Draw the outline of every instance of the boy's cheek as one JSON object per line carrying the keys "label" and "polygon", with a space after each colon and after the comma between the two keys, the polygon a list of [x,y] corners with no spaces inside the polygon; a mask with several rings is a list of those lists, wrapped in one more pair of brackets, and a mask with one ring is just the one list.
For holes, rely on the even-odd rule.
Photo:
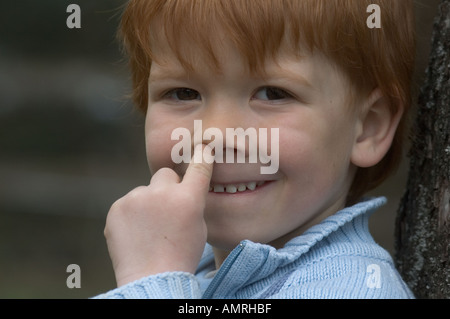
{"label": "boy's cheek", "polygon": [[170,134],[163,132],[147,132],[146,137],[146,150],[147,160],[151,175],[153,174],[158,170],[163,167],[174,168],[175,164],[172,160],[171,155],[171,151],[173,147],[177,141],[172,141],[170,138]]}
{"label": "boy's cheek", "polygon": [[169,115],[154,110],[150,108],[147,114],[145,126],[145,135],[147,160],[151,174],[164,167],[175,169],[177,165],[173,160],[171,154],[174,147],[181,140],[172,139],[172,135],[177,128],[185,128],[190,129],[190,127],[185,125],[190,124],[184,119],[176,119]]}

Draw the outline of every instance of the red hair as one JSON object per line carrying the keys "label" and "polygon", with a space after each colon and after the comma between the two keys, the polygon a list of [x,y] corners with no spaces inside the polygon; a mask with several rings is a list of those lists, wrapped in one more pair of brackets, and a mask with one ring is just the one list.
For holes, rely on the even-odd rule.
{"label": "red hair", "polygon": [[[393,113],[402,108],[407,113],[411,105],[411,87],[415,53],[415,40],[413,6],[410,0],[216,0],[130,0],[123,14],[119,32],[129,58],[133,83],[133,99],[138,108],[146,113],[148,99],[148,80],[152,61],[159,58],[155,49],[155,42],[159,42],[162,36],[184,67],[191,68],[193,64],[190,56],[186,54],[183,44],[186,39],[195,44],[205,61],[219,71],[220,67],[216,57],[215,36],[218,30],[224,33],[247,61],[251,72],[263,72],[264,62],[267,58],[276,58],[278,51],[287,47],[294,54],[300,54],[301,49],[316,50],[322,53],[339,67],[350,80],[356,94],[378,87],[388,99]],[[401,159],[407,121],[405,116],[400,123],[391,148],[381,162],[371,168],[358,168],[349,196],[349,201],[355,201],[367,191],[379,185],[398,165]],[[370,29],[366,23],[368,16],[367,9],[370,4],[377,4],[381,10],[381,28]]]}

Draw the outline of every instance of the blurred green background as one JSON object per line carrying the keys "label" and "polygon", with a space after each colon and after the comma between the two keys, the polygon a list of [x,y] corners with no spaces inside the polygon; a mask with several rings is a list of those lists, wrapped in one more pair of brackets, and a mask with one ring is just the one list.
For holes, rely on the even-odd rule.
{"label": "blurred green background", "polygon": [[[150,177],[147,169],[145,153],[143,119],[126,97],[131,87],[125,63],[121,56],[115,34],[125,0],[22,0],[12,1],[0,0],[0,298],[87,298],[114,288],[115,282],[103,233],[106,215],[112,203],[134,187],[148,183]],[[371,226],[375,239],[392,253],[395,214],[406,180],[408,162],[405,158],[405,164],[384,186],[374,191],[375,195],[387,195],[390,203],[372,218]],[[417,76],[417,87],[421,84],[429,50],[432,22],[439,0],[427,1],[417,1],[419,46]],[[81,7],[81,29],[67,29],[67,5],[75,3]],[[66,271],[68,264],[78,264],[81,269],[81,288],[67,289],[66,280],[69,275]]]}

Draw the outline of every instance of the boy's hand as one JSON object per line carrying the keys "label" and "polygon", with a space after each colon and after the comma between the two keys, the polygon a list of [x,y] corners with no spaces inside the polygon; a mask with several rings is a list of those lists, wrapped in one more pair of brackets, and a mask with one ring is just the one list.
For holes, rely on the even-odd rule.
{"label": "boy's hand", "polygon": [[[212,174],[213,165],[211,159],[209,164],[202,159],[202,163],[190,163],[182,181],[175,171],[168,168],[161,169],[154,174],[149,185],[136,188],[113,204],[108,214],[104,231],[118,286],[122,285],[149,275],[170,271],[182,271],[194,273],[203,252],[207,236],[207,230],[203,214]],[[198,154],[203,149],[202,145],[198,145],[194,152]]]}

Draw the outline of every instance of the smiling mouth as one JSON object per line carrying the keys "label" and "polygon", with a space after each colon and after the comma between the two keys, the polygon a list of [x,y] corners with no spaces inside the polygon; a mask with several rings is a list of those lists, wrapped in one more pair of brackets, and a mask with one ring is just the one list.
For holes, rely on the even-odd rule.
{"label": "smiling mouth", "polygon": [[253,191],[267,183],[269,182],[267,181],[260,181],[256,182],[248,182],[244,183],[228,184],[218,184],[214,183],[210,185],[209,190],[209,192],[216,193],[231,193],[229,194],[244,192],[249,191]]}

